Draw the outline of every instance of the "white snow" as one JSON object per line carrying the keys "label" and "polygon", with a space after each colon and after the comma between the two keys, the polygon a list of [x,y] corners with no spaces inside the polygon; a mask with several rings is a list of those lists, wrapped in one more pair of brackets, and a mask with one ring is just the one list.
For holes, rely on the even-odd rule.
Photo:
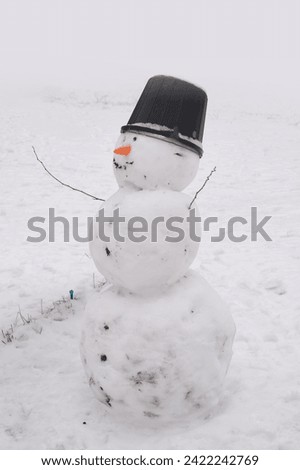
{"label": "white snow", "polygon": [[[257,242],[233,243],[226,239],[220,243],[210,243],[208,234],[204,234],[195,267],[230,306],[237,328],[233,356],[220,405],[209,420],[156,429],[135,427],[127,423],[113,420],[91,393],[81,363],[78,346],[84,307],[93,290],[93,263],[89,257],[87,244],[62,241],[62,230],[57,223],[57,242],[28,243],[27,219],[36,215],[47,217],[49,207],[54,207],[57,215],[70,217],[79,216],[82,235],[86,230],[86,217],[94,215],[100,203],[61,186],[49,177],[35,159],[30,145],[35,145],[38,153],[50,170],[64,181],[106,199],[117,190],[111,164],[112,153],[120,127],[127,121],[134,103],[121,102],[114,95],[97,100],[93,94],[62,94],[27,98],[22,102],[2,104],[0,112],[1,197],[0,204],[1,262],[0,269],[1,295],[1,328],[13,341],[0,345],[1,364],[0,441],[2,449],[63,449],[164,448],[299,449],[300,427],[300,406],[299,334],[300,330],[299,273],[299,113],[276,107],[276,98],[270,106],[255,98],[246,106],[224,105],[217,95],[210,103],[204,141],[204,153],[197,178],[186,191],[192,197],[214,165],[218,168],[198,199],[201,216],[219,216],[220,225],[234,215],[249,217],[251,206],[257,206],[259,215],[273,215],[266,227],[273,241],[268,243],[259,237]],[[18,316],[19,325],[8,331],[18,315],[19,306],[24,319],[35,318],[27,323]],[[66,301],[69,289],[74,289],[77,299],[71,302]],[[96,289],[102,278],[96,274]]]}
{"label": "white snow", "polygon": [[[174,129],[169,128],[168,126],[152,123],[146,123],[140,122],[142,123],[136,122],[138,123],[134,123],[134,126],[138,126],[146,129],[148,128],[149,129],[161,131],[165,131],[174,132]],[[185,135],[179,132],[178,131],[178,135],[180,138],[192,143],[202,149],[202,144],[198,139],[188,136]],[[166,137],[165,140],[172,142],[172,139]],[[158,137],[162,139],[163,140],[164,139],[163,135]],[[135,131],[137,132],[143,132],[145,131]],[[151,136],[151,132],[149,135]]]}

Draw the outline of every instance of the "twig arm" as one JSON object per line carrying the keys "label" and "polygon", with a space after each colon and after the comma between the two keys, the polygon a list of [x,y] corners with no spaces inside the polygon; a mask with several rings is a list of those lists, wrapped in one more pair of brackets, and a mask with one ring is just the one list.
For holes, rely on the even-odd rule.
{"label": "twig arm", "polygon": [[199,193],[201,192],[209,180],[212,175],[216,170],[216,165],[207,177],[205,181],[199,190],[195,193],[194,197],[191,202],[189,206],[189,210],[190,210]]}
{"label": "twig arm", "polygon": [[34,146],[32,146],[33,151],[35,156],[37,160],[42,166],[47,173],[54,179],[62,185],[71,189],[75,191],[79,192],[88,196],[95,200],[104,201],[106,200],[104,199],[102,199],[88,193],[82,190],[75,188],[70,185],[63,182],[50,172],[46,167],[42,160],[41,161],[36,151]]}

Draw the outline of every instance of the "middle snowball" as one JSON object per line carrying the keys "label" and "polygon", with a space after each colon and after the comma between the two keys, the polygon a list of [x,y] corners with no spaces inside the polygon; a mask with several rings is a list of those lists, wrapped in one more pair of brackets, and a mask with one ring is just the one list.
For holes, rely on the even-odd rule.
{"label": "middle snowball", "polygon": [[196,256],[199,245],[194,236],[195,224],[191,219],[197,216],[194,207],[190,212],[189,207],[191,198],[183,193],[167,190],[138,190],[128,187],[119,190],[110,198],[104,202],[93,222],[93,236],[90,245],[91,254],[97,268],[110,283],[138,294],[145,294],[162,291],[174,283],[186,273]]}

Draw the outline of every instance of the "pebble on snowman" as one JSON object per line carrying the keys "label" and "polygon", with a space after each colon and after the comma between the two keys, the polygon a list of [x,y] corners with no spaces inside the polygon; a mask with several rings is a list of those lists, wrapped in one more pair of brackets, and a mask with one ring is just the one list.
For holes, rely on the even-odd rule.
{"label": "pebble on snowman", "polygon": [[[190,419],[195,416],[207,417],[218,403],[224,379],[231,359],[235,325],[227,308],[214,290],[195,270],[189,269],[197,254],[199,243],[191,239],[187,219],[189,215],[190,197],[181,192],[195,178],[202,153],[202,142],[207,103],[207,95],[201,88],[179,79],[167,76],[155,76],[148,81],[127,124],[123,126],[114,152],[113,167],[119,190],[102,205],[101,209],[110,222],[105,222],[105,238],[100,236],[96,223],[90,248],[95,265],[108,281],[104,288],[90,299],[86,308],[81,340],[81,356],[89,384],[98,399],[113,414],[133,420],[140,419],[158,422]],[[167,240],[174,235],[164,222],[156,224],[156,241],[149,236],[136,241],[129,233],[132,228],[129,221],[138,215],[150,224],[155,217],[163,221],[181,216],[184,238],[173,243]],[[112,220],[116,212],[126,220],[120,227],[120,237],[114,237]]]}

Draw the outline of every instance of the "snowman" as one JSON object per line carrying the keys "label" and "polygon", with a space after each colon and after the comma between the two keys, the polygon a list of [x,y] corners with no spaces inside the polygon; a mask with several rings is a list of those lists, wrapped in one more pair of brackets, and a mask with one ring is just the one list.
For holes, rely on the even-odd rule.
{"label": "snowman", "polygon": [[207,95],[201,88],[179,79],[167,76],[155,76],[148,81],[127,124],[123,126],[113,155],[113,170],[120,189],[101,206],[93,225],[93,238],[90,244],[91,254],[97,268],[107,280],[106,286],[89,300],[86,308],[81,340],[81,356],[89,384],[99,401],[115,416],[127,418],[131,421],[140,420],[159,422],[173,422],[198,416],[207,417],[219,400],[223,383],[231,358],[235,327],[227,308],[214,290],[198,272],[190,269],[200,245],[191,237],[189,220],[191,198],[181,192],[195,177],[203,151],[202,143],[207,102]]}

